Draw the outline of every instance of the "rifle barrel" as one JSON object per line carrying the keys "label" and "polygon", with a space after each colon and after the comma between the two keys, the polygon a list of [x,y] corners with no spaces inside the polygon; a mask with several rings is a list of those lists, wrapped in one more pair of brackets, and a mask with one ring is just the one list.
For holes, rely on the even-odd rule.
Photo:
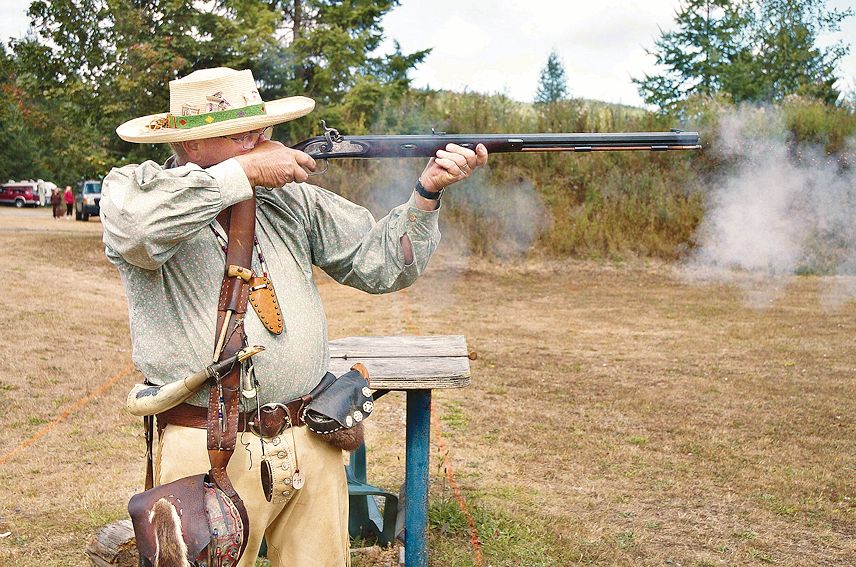
{"label": "rifle barrel", "polygon": [[291,147],[305,152],[317,159],[358,158],[432,157],[449,143],[473,149],[481,142],[490,153],[536,152],[650,151],[685,150],[700,149],[698,132],[673,131],[668,132],[508,134],[454,134],[341,136],[318,136],[299,143]]}

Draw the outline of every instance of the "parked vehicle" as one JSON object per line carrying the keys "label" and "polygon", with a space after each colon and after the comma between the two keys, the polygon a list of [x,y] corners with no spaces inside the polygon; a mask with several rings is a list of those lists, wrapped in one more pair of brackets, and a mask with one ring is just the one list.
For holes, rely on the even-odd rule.
{"label": "parked vehicle", "polygon": [[78,190],[75,199],[75,214],[76,220],[88,221],[90,216],[100,216],[100,211],[101,189],[102,183],[98,180],[86,180],[77,183]]}
{"label": "parked vehicle", "polygon": [[39,199],[37,183],[32,181],[25,181],[17,182],[11,181],[0,186],[0,203],[5,204],[13,205],[18,208],[29,206],[35,207],[39,205]]}

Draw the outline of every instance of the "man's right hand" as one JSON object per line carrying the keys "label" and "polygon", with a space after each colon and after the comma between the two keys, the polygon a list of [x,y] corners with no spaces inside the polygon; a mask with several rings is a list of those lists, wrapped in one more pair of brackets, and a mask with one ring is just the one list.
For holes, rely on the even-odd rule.
{"label": "man's right hand", "polygon": [[260,186],[270,188],[278,188],[288,183],[307,181],[309,176],[308,172],[316,170],[316,163],[314,159],[304,152],[290,148],[277,141],[267,140],[258,144],[250,151],[235,157],[243,169],[252,186]]}

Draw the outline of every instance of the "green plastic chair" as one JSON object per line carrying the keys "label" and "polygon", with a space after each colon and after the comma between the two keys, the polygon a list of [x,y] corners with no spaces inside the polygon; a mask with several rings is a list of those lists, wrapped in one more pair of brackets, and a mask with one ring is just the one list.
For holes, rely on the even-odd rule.
{"label": "green plastic chair", "polygon": [[[345,467],[348,484],[349,500],[349,534],[351,538],[375,539],[380,546],[388,546],[395,540],[395,526],[398,513],[398,497],[390,492],[368,484],[366,478],[366,449],[364,444],[351,454],[349,464]],[[382,515],[375,497],[380,496],[384,498],[384,504]]]}

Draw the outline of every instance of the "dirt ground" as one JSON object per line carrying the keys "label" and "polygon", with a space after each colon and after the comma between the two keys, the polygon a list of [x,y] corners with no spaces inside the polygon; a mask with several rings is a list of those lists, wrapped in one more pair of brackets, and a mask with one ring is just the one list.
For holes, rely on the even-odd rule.
{"label": "dirt ground", "polygon": [[[495,264],[463,258],[446,251],[411,289],[375,298],[319,278],[333,338],[356,335],[463,334],[479,359],[473,362],[471,387],[434,394],[432,439],[431,564],[440,566],[665,565],[856,565],[856,301],[832,307],[823,300],[828,278],[797,277],[762,309],[748,306],[740,290],[730,285],[689,283],[668,265],[639,263],[630,265],[535,261]],[[142,377],[131,369],[126,304],[117,274],[102,255],[98,219],[86,223],[51,219],[49,211],[0,208],[0,273],[4,282],[0,313],[4,337],[0,349],[0,566],[87,565],[83,550],[99,527],[124,516],[127,500],[142,484],[143,444],[139,422],[122,409],[127,390]],[[392,393],[380,401],[368,427],[369,481],[396,491],[404,476],[404,398]]]}

